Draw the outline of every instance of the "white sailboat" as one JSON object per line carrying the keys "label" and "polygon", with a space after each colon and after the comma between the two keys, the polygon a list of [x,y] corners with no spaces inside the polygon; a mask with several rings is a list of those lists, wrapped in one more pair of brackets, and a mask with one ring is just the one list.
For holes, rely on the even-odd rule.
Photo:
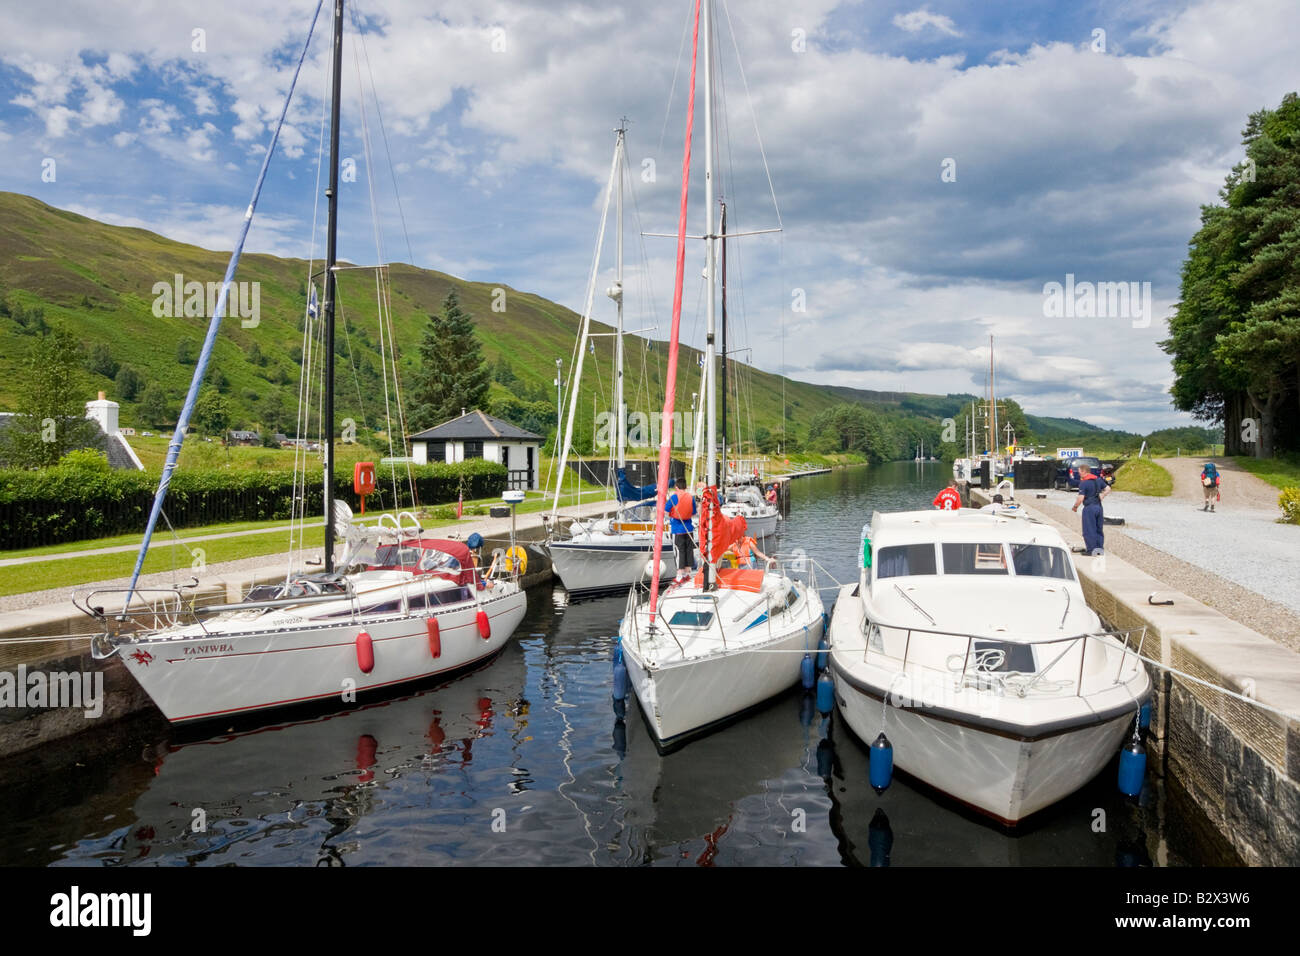
{"label": "white sailboat", "polygon": [[[658,581],[652,581],[648,592],[632,588],[620,629],[620,649],[629,680],[658,747],[669,750],[790,688],[799,681],[803,655],[816,650],[823,628],[823,608],[812,571],[807,582],[797,580],[774,562],[760,569],[722,568],[719,560],[747,531],[744,517],[726,518],[720,507],[715,405],[717,391],[713,374],[708,374],[706,485],[700,504],[698,531],[704,567],[696,576],[672,583],[660,594]],[[719,235],[714,204],[711,6],[706,0],[704,21],[705,179],[707,305],[706,366],[710,373],[715,363],[715,243]],[[686,136],[673,317],[664,422],[672,422],[684,262],[686,207],[694,94],[692,83]],[[658,527],[662,527],[672,429],[661,438],[657,515]],[[697,35],[700,2],[696,3]]]}
{"label": "white sailboat", "polygon": [[[523,618],[527,599],[516,576],[483,575],[466,544],[427,536],[414,514],[386,515],[373,527],[354,525],[348,505],[333,500],[334,420],[333,324],[336,296],[336,257],[343,2],[334,6],[332,113],[325,273],[322,409],[325,507],[324,571],[316,574],[287,574],[283,584],[255,588],[243,602],[196,608],[179,589],[136,589],[136,584],[221,323],[230,286],[280,129],[273,136],[218,298],[206,340],[171,444],[129,589],[80,595],[78,604],[106,628],[91,644],[96,658],[117,655],[170,722],[191,722],[310,702],[355,702],[360,694],[455,671],[488,658],[500,650]],[[343,525],[345,551],[336,563],[334,542],[337,525]],[[105,612],[105,602],[121,599],[121,613]],[[292,85],[280,119],[281,128],[294,90]],[[298,67],[305,57],[315,26],[314,19]]]}
{"label": "white sailboat", "polygon": [[[555,518],[546,545],[556,574],[572,598],[622,591],[649,576],[654,540],[653,498],[648,503],[625,478],[627,434],[624,392],[623,226],[623,188],[626,128],[619,126],[610,177],[606,192],[606,212],[611,191],[616,197],[616,281],[606,294],[616,302],[614,402],[616,430],[617,497],[625,504],[614,517],[572,520],[566,529],[558,527],[560,498],[576,414],[583,358],[590,333],[591,293],[595,284],[595,267],[590,281],[588,303],[580,335],[570,398],[569,420],[557,469],[554,509]],[[657,565],[660,579],[670,577],[676,572],[676,558],[669,547]],[[605,220],[603,214],[595,260],[598,264]]]}

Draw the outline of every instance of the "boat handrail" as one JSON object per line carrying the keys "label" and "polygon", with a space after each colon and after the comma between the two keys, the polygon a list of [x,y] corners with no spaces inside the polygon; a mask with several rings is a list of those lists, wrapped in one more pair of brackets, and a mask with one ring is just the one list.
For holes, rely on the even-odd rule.
{"label": "boat handrail", "polygon": [[[1126,629],[1103,629],[1099,632],[1092,631],[1065,636],[1019,641],[1007,641],[1004,635],[945,630],[882,622],[864,614],[862,620],[862,631],[864,638],[863,663],[867,663],[871,649],[871,630],[879,632],[883,629],[905,632],[905,644],[901,667],[904,672],[910,665],[947,674],[952,673],[951,668],[944,670],[911,661],[910,650],[912,635],[916,633],[964,639],[966,644],[962,668],[956,682],[959,688],[967,686],[967,678],[975,640],[983,640],[1029,647],[1048,646],[1056,644],[1068,645],[1047,664],[1035,670],[1028,682],[1013,687],[1021,698],[1045,679],[1045,675],[1079,642],[1081,648],[1078,678],[1074,680],[1075,696],[1083,697],[1082,687],[1089,639],[1098,640],[1113,639],[1120,644],[1120,661],[1110,687],[1120,684],[1126,662],[1131,650],[1130,642],[1134,633],[1138,631],[1137,654],[1141,652],[1147,629],[1145,625]],[[1024,672],[998,672],[1005,688],[1005,679],[1013,674],[1025,676]],[[982,679],[991,679],[992,672],[980,671]],[[896,656],[887,654],[881,649],[878,654],[897,660]]]}

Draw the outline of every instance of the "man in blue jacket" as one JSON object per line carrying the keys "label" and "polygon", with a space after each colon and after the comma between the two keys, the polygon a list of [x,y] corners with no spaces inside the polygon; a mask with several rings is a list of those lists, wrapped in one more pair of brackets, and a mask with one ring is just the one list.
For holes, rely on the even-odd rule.
{"label": "man in blue jacket", "polygon": [[1104,514],[1101,501],[1111,490],[1102,478],[1092,473],[1090,467],[1085,462],[1079,465],[1080,479],[1078,489],[1078,496],[1071,511],[1077,511],[1080,505],[1084,506],[1082,518],[1082,532],[1084,539],[1084,550],[1087,555],[1098,555],[1104,553]]}
{"label": "man in blue jacket", "polygon": [[670,529],[673,536],[678,572],[678,576],[689,567],[692,572],[696,570],[693,517],[698,509],[695,499],[686,489],[687,484],[684,478],[678,478],[675,483],[677,491],[665,501],[665,511],[670,519]]}

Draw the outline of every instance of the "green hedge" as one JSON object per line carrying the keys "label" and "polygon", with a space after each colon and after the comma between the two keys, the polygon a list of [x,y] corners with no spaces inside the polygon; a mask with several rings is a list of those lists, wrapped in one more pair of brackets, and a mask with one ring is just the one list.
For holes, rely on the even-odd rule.
{"label": "green hedge", "polygon": [[[158,471],[102,471],[67,465],[35,471],[0,470],[0,551],[97,538],[144,531],[159,477]],[[175,528],[227,522],[287,519],[291,516],[293,476],[290,470],[214,469],[174,472],[163,509]],[[502,494],[508,480],[505,466],[483,460],[411,467],[420,505],[455,501],[462,491],[466,499],[493,497]],[[367,498],[367,512],[393,508],[392,466],[378,466],[377,491]],[[306,490],[308,515],[322,514],[323,482],[320,468],[308,473]],[[353,491],[351,470],[335,469],[335,495],[359,511],[359,499]],[[399,506],[411,506],[404,467],[397,468]]]}

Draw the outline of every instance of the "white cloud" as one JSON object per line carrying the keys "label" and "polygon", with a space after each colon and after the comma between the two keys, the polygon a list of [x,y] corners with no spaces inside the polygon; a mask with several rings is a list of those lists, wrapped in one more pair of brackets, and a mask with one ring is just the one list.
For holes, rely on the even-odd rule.
{"label": "white cloud", "polygon": [[895,15],[892,20],[893,25],[909,33],[919,33],[927,27],[932,27],[948,35],[955,37],[960,37],[964,34],[957,30],[954,22],[949,16],[931,13],[927,9],[923,8],[909,13]]}

